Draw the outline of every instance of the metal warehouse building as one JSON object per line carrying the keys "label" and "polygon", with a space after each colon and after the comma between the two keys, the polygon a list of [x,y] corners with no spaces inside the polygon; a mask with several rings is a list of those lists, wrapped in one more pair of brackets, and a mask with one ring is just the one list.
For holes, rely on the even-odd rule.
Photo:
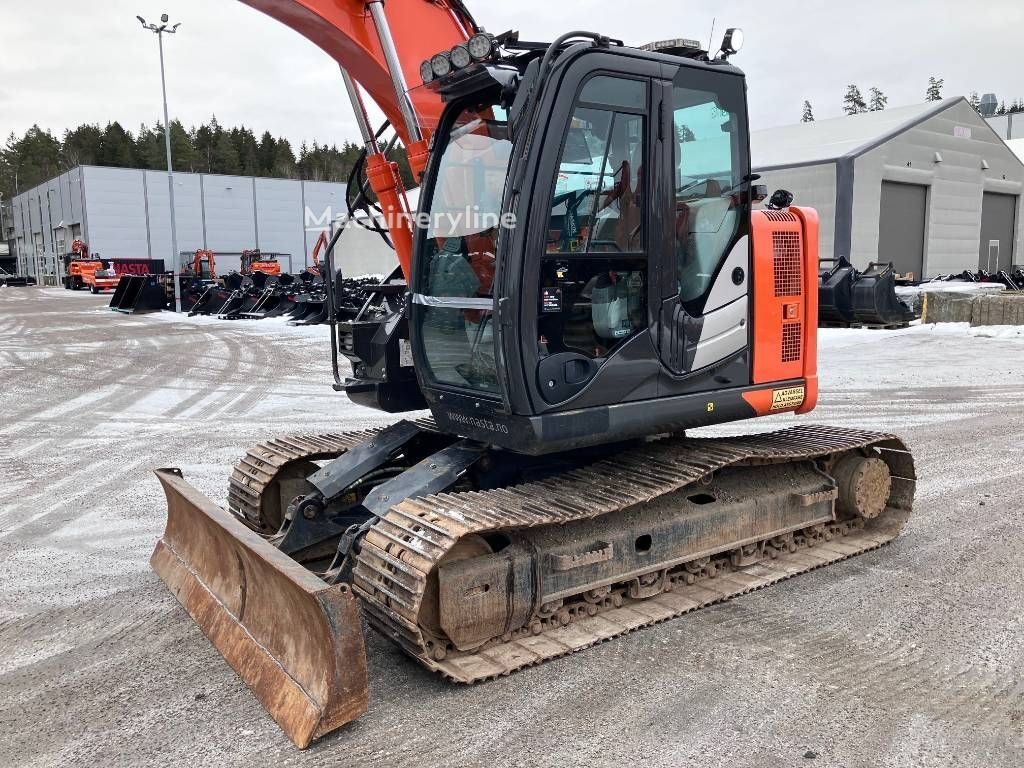
{"label": "metal warehouse building", "polygon": [[[175,172],[174,176],[178,258],[171,260],[167,173],[162,171],[88,166],[79,166],[19,195],[5,204],[2,239],[8,241],[19,272],[30,275],[62,275],[64,256],[76,237],[86,241],[93,254],[103,258],[163,259],[167,268],[180,266],[181,256],[205,247],[217,253],[217,271],[223,273],[240,267],[240,252],[251,248],[290,255],[281,259],[284,271],[299,271],[311,262],[311,254],[320,231],[345,208],[345,184],[336,183]],[[350,274],[382,273],[391,271],[396,260],[377,235],[352,228],[341,240],[342,267]]]}
{"label": "metal warehouse building", "polygon": [[995,115],[985,118],[987,122],[999,136],[1005,140],[1020,139],[1024,138],[1024,113],[1019,112],[1000,115]]}
{"label": "metal warehouse building", "polygon": [[751,141],[753,165],[771,191],[780,187],[794,192],[796,203],[817,208],[821,217],[820,256],[846,256],[860,269],[872,261],[893,262],[898,272],[927,277],[982,268],[990,270],[1022,263],[1021,199],[1024,188],[1024,164],[965,99],[959,97],[929,103],[752,132]]}

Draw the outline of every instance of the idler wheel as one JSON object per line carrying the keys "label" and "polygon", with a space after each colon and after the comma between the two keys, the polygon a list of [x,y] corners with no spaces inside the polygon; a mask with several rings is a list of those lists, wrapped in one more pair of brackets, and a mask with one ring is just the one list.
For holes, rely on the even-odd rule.
{"label": "idler wheel", "polygon": [[868,519],[876,518],[885,508],[890,495],[892,482],[888,465],[881,458],[852,453],[844,456],[838,461],[833,470],[838,489],[838,508],[840,512]]}

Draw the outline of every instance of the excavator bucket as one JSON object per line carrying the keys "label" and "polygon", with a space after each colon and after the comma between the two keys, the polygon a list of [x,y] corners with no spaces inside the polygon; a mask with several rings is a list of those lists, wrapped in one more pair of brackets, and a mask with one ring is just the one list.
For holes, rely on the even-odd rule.
{"label": "excavator bucket", "polygon": [[156,275],[122,275],[108,306],[112,310],[128,314],[157,311],[166,309],[168,305],[167,292]]}
{"label": "excavator bucket", "polygon": [[[853,284],[856,278],[856,273],[850,262],[843,257],[822,259],[819,271],[819,321],[831,323],[850,323],[854,321],[853,302]],[[824,267],[827,262],[830,266]]]}
{"label": "excavator bucket", "polygon": [[819,323],[825,325],[900,326],[915,318],[915,313],[896,295],[895,270],[891,263],[871,263],[865,271],[858,271],[844,256],[833,259],[821,259],[819,271]]}
{"label": "excavator bucket", "polygon": [[359,608],[348,584],[329,585],[288,557],[187,483],[177,469],[156,470],[168,501],[167,527],[151,558],[152,567],[205,634],[299,749],[366,712],[368,700],[366,660]]}
{"label": "excavator bucket", "polygon": [[859,273],[853,284],[853,309],[856,321],[867,324],[890,325],[899,325],[914,319],[914,314],[907,305],[898,298],[895,289],[895,271],[892,263],[881,263],[871,262],[865,271]]}

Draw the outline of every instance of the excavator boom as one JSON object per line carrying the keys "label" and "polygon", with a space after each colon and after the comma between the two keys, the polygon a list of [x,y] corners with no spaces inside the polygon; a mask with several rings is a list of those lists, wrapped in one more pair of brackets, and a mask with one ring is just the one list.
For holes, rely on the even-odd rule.
{"label": "excavator boom", "polygon": [[[474,22],[461,3],[450,0],[395,0],[368,2],[361,0],[241,0],[246,4],[261,11],[293,29],[325,51],[363,88],[382,111],[407,147],[421,137],[412,135],[403,112],[404,107],[395,87],[395,74],[390,70],[371,6],[378,5],[385,14],[404,83],[418,84],[420,63],[445,48],[449,48],[468,39],[475,31]],[[407,100],[421,127],[436,123],[443,108],[442,100],[434,93],[421,88],[408,93]]]}
{"label": "excavator boom", "polygon": [[408,83],[418,83],[420,64],[438,52],[468,40],[476,30],[476,24],[460,0],[387,0],[368,0],[242,0],[310,39],[338,62],[368,149],[366,176],[380,203],[395,249],[407,281],[410,277],[412,250],[410,212],[398,167],[381,153],[369,128],[360,95],[352,85],[353,81],[362,86],[385,115],[404,144],[414,175],[420,175],[426,166],[429,131],[439,118],[444,105],[437,94],[422,88],[410,90]]}

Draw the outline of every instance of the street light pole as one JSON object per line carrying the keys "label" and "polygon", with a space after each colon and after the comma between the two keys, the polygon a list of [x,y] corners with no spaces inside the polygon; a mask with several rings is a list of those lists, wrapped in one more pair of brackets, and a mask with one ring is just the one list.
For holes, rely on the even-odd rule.
{"label": "street light pole", "polygon": [[176,312],[181,313],[181,293],[180,284],[177,273],[177,263],[179,258],[176,234],[176,221],[170,132],[171,132],[168,111],[162,38],[164,33],[175,34],[181,23],[177,23],[168,29],[168,14],[162,14],[160,25],[148,24],[141,16],[137,17],[144,29],[151,31],[157,35],[159,51],[165,132],[165,146],[168,176],[170,219],[170,230],[172,251],[170,269],[173,279]]}

